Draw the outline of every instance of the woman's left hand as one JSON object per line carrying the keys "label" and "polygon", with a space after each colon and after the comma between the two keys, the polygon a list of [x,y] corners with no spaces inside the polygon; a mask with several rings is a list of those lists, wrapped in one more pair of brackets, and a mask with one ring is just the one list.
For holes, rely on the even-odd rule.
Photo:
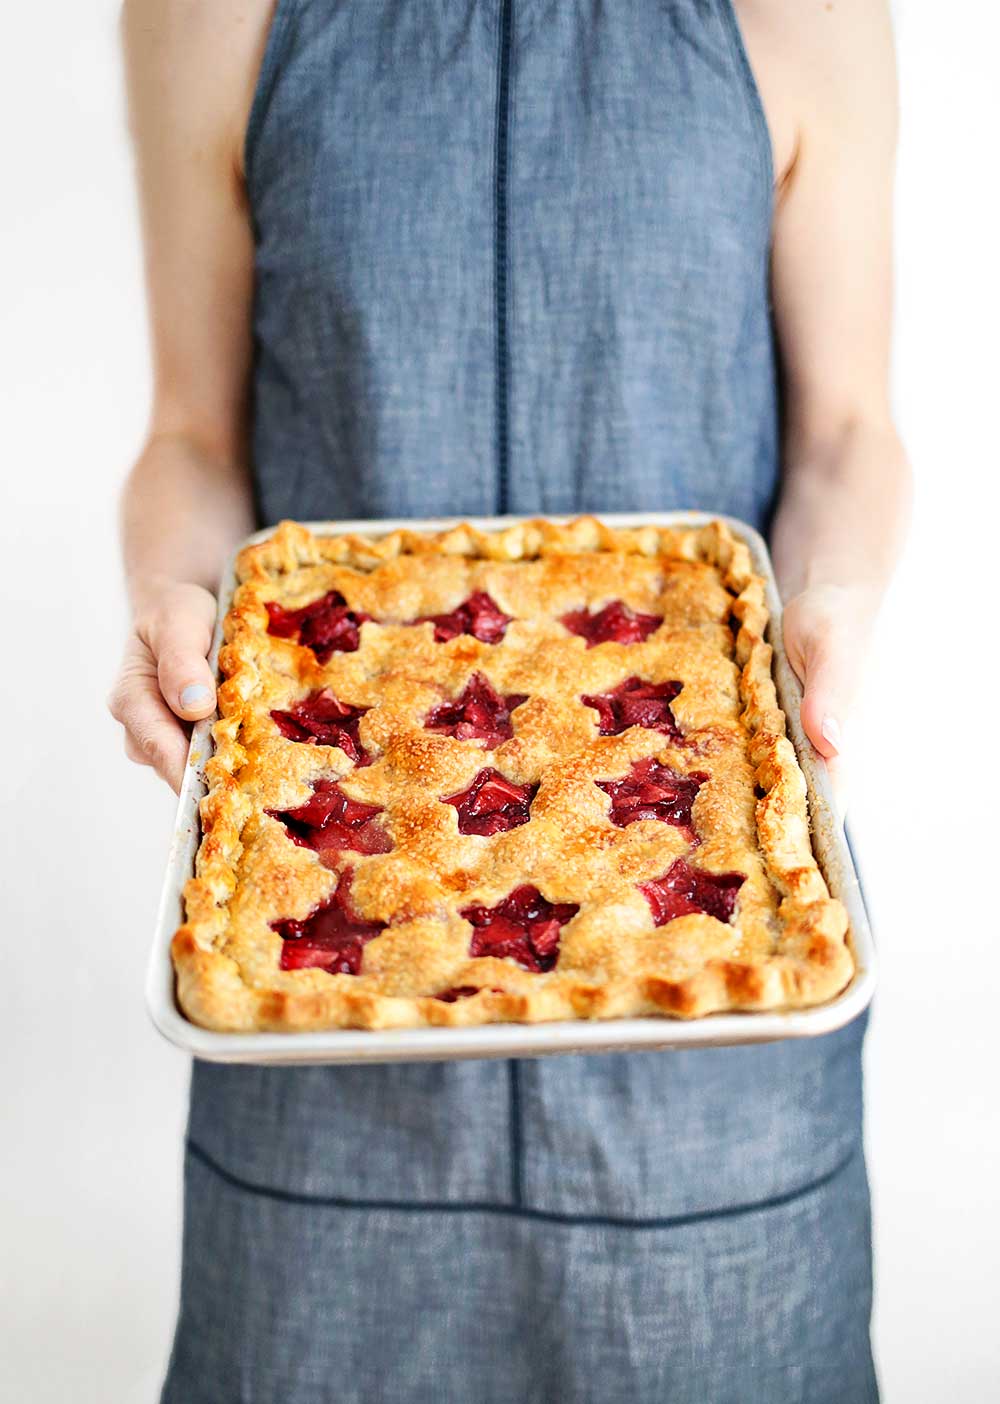
{"label": "woman's left hand", "polygon": [[807,588],[786,603],[783,613],[784,642],[789,661],[803,687],[801,718],[806,735],[826,762],[839,809],[843,815],[847,808],[846,776],[844,766],[844,737],[848,718],[857,694],[877,609],[878,597],[869,587],[824,585]]}

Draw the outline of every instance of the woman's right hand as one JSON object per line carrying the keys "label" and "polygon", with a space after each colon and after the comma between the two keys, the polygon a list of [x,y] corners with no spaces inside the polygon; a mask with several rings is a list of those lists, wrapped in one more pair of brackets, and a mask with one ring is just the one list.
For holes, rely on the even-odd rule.
{"label": "woman's right hand", "polygon": [[216,614],[216,601],[211,593],[199,585],[167,582],[152,592],[149,601],[138,609],[117,680],[108,699],[109,712],[123,726],[126,755],[138,764],[151,766],[177,793],[180,788],[187,756],[190,723],[210,715],[216,707],[215,682],[207,661]]}

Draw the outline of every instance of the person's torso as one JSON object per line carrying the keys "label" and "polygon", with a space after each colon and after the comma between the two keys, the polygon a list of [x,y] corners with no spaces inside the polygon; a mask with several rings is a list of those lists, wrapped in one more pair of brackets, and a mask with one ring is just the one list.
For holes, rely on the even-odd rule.
{"label": "person's torso", "polygon": [[614,5],[553,0],[369,0],[280,0],[260,76],[247,139],[247,177],[256,237],[254,457],[260,519],[642,510],[693,507],[725,511],[763,525],[772,502],[777,470],[775,365],[768,301],[771,169],[769,134],[728,0],[626,0]]}
{"label": "person's torso", "polygon": [[[728,0],[422,0],[279,0],[251,117],[245,154],[256,241],[254,456],[260,520],[706,508],[765,525],[777,479],[775,354],[768,302],[771,169],[767,129]],[[206,1154],[253,1180],[302,1195],[526,1204],[539,1212],[650,1217],[697,1214],[781,1194],[834,1171],[857,1146],[862,1021],[827,1039],[748,1050],[377,1068],[290,1070],[197,1066],[191,1137]]]}

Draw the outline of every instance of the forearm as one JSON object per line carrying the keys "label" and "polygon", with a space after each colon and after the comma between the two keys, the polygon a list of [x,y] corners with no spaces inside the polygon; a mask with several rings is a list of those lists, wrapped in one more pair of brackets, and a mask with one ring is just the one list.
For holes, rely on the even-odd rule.
{"label": "forearm", "polygon": [[791,427],[784,448],[785,467],[772,538],[773,557],[781,595],[788,601],[808,589],[831,586],[846,587],[869,594],[875,608],[894,569],[909,517],[910,473],[905,453],[892,424],[852,420],[830,434],[820,435]]}
{"label": "forearm", "polygon": [[887,418],[851,420],[836,432],[819,435],[790,428],[786,444],[783,486],[773,532],[773,557],[783,604],[783,636],[789,660],[804,687],[801,717],[808,737],[828,761],[842,752],[843,732],[858,687],[877,609],[893,569],[908,519],[910,492],[909,468],[901,443]]}
{"label": "forearm", "polygon": [[127,586],[134,613],[140,614],[172,583],[197,584],[215,592],[222,565],[236,543],[253,529],[252,497],[246,464],[216,453],[181,435],[152,435],[129,476],[122,498],[122,543]]}

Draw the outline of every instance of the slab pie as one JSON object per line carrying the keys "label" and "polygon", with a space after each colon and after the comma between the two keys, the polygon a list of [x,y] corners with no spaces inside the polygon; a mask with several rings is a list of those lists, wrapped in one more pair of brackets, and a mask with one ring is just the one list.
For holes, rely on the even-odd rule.
{"label": "slab pie", "polygon": [[833,998],[854,974],[845,909],[831,897],[812,851],[805,783],[776,698],[764,587],[746,545],[725,526],[614,528],[586,516],[563,526],[539,519],[488,532],[464,524],[435,534],[400,529],[383,536],[317,535],[290,521],[238,556],[238,587],[225,620],[219,703],[195,875],[185,888],[186,918],[171,943],[180,1006],[199,1025],[222,1031],[290,1031],[675,1016],[807,1007]]}

